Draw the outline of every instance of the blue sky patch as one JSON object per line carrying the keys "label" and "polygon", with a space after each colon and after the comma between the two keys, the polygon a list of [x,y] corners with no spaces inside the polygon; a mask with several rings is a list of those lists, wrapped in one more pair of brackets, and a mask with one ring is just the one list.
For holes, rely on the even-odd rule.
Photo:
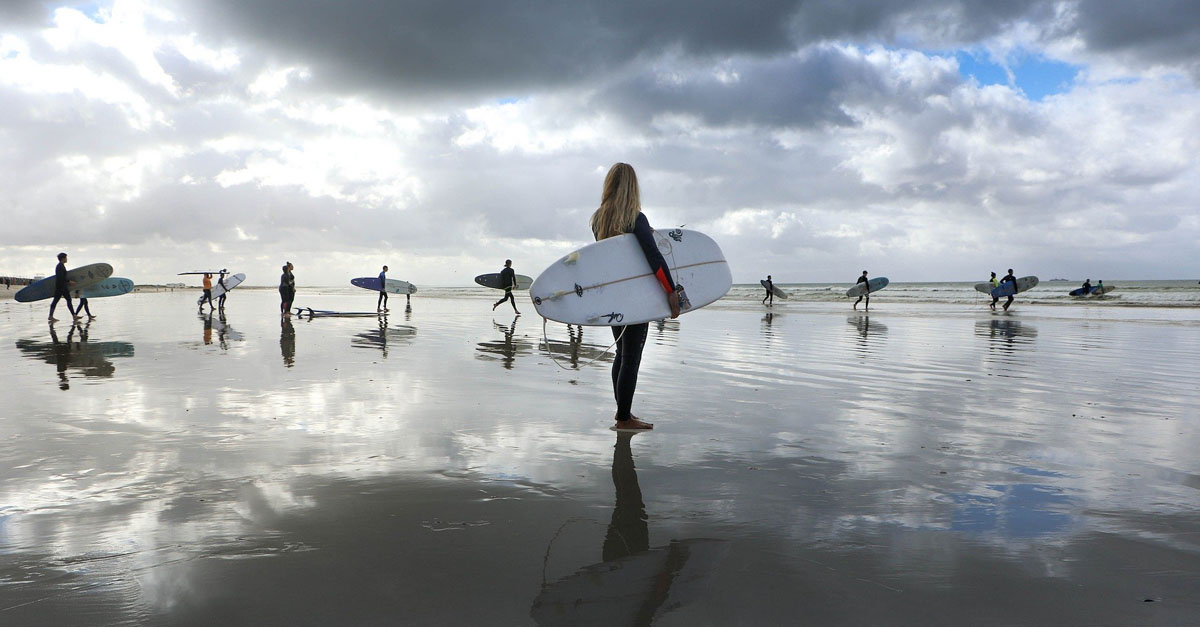
{"label": "blue sky patch", "polygon": [[[1039,101],[1048,96],[1069,91],[1073,85],[1081,67],[1047,58],[1041,55],[1020,51],[1010,56],[1009,67],[1013,75],[1012,86],[1021,90],[1030,100]],[[1008,73],[1002,65],[993,61],[987,54],[981,51],[977,52],[960,51],[954,55],[959,64],[960,72],[964,78],[972,77],[981,85],[990,85],[995,84],[1010,85]]]}

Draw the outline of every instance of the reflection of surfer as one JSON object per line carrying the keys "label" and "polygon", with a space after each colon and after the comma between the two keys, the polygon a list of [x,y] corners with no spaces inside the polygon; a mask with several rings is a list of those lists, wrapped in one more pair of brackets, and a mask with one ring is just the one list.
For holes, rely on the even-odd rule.
{"label": "reflection of surfer", "polygon": [[[766,294],[762,302],[769,306],[773,306],[773,288],[774,288],[772,279],[771,275],[768,275],[765,282],[765,286]],[[768,300],[770,301],[768,304]]]}
{"label": "reflection of surfer", "polygon": [[617,434],[612,467],[612,475],[615,491],[615,504],[605,538],[602,551],[603,561],[607,562],[643,552],[649,549],[649,539],[647,517],[629,442],[635,433],[626,432]]}
{"label": "reflection of surfer", "polygon": [[519,320],[519,314],[514,317],[511,326],[507,327],[498,323],[493,324],[500,329],[504,336],[504,343],[500,350],[504,357],[503,364],[505,368],[511,370],[515,359],[517,348],[513,343],[513,339],[515,334],[517,321]]}
{"label": "reflection of surfer", "polygon": [[73,324],[69,332],[66,344],[60,342],[53,325],[49,327],[52,345],[53,356],[59,381],[59,388],[62,390],[69,390],[69,380],[67,376],[67,371],[70,361],[71,344],[77,325]]}
{"label": "reflection of surfer", "polygon": [[[591,229],[597,241],[628,233],[633,233],[641,247],[652,272],[665,290],[672,318],[677,318],[680,312],[679,297],[667,265],[658,247],[647,219],[641,211],[638,183],[634,169],[626,163],[617,163],[611,167],[604,181],[601,204],[591,218]],[[617,404],[616,425],[617,429],[652,429],[653,425],[640,420],[630,412],[636,387],[642,352],[648,331],[648,322],[634,325],[613,326],[612,331],[617,345],[612,373],[615,399]]]}
{"label": "reflection of surfer", "polygon": [[667,613],[689,604],[706,592],[704,581],[709,575],[721,549],[720,542],[709,540],[672,540],[668,546],[651,549],[649,545],[648,519],[630,447],[631,432],[620,432],[617,437],[612,466],[612,477],[615,490],[615,503],[602,547],[602,562],[584,567],[574,574],[551,583],[543,582],[541,591],[533,603],[529,614],[538,625],[653,625]]}
{"label": "reflection of surfer", "polygon": [[868,284],[864,286],[864,291],[855,302],[851,308],[856,310],[858,303],[866,299],[864,309],[869,309],[869,285],[868,274],[867,270],[864,270],[861,276],[857,279],[856,284]]}
{"label": "reflection of surfer", "polygon": [[202,340],[205,345],[212,345],[212,332],[213,328],[212,313],[211,308],[210,311],[207,315],[201,314],[201,318],[203,322],[203,331]]}
{"label": "reflection of surfer", "polygon": [[68,280],[66,267],[65,265],[68,259],[68,255],[64,252],[60,252],[57,257],[59,262],[56,267],[55,272],[55,292],[50,307],[48,319],[51,323],[58,321],[54,316],[55,309],[60,299],[65,298],[68,309],[72,315],[73,319],[79,319],[80,317],[73,306],[69,291],[69,287],[76,282]]}
{"label": "reflection of surfer", "polygon": [[294,365],[295,347],[295,332],[290,317],[284,317],[281,321],[281,329],[280,344],[283,361],[286,367],[291,367]]}
{"label": "reflection of surfer", "polygon": [[517,310],[514,297],[512,291],[516,286],[515,272],[512,267],[512,261],[510,259],[505,261],[505,266],[500,273],[500,284],[505,293],[504,297],[498,301],[493,306],[493,311],[500,304],[506,301],[510,302],[515,312],[519,314]]}
{"label": "reflection of surfer", "polygon": [[380,284],[380,293],[377,302],[377,312],[387,311],[388,294],[386,288],[386,273],[388,270],[388,266],[384,265],[378,277]]}

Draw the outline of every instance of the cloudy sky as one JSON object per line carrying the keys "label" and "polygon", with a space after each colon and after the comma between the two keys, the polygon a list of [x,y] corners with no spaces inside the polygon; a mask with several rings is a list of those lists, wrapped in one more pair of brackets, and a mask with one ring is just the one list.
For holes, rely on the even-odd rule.
{"label": "cloudy sky", "polygon": [[389,264],[392,276],[423,285],[463,285],[512,257],[519,272],[534,275],[557,257],[591,240],[587,224],[608,166],[626,160],[639,171],[645,212],[655,226],[681,225],[707,232],[722,245],[738,283],[772,274],[781,282],[852,281],[863,268],[896,281],[981,280],[991,270],[1074,278],[1196,278],[1200,263],[1200,5],[1192,0],[1095,1],[867,0],[454,1],[450,0],[103,0],[96,2],[4,0],[0,16],[0,274],[50,274],[60,249],[72,253],[72,265],[104,260],[138,283],[169,282],[177,271],[223,267],[247,273],[251,284],[274,284],[283,260],[294,261],[300,285],[339,285]]}

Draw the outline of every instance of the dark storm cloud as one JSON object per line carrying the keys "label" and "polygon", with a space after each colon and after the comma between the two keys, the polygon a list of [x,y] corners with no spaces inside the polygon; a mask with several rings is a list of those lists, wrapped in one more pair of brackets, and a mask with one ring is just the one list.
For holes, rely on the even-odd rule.
{"label": "dark storm cloud", "polygon": [[1192,0],[1159,0],[1151,2],[1112,2],[1105,0],[1085,0],[1075,4],[1074,26],[1091,52],[1122,54],[1149,64],[1183,65],[1188,68],[1200,80],[1200,4]]}
{"label": "dark storm cloud", "polygon": [[581,84],[620,68],[670,53],[702,59],[730,56],[776,56],[810,44],[847,36],[861,41],[893,43],[917,32],[932,46],[969,41],[997,33],[1021,17],[1046,10],[1046,3],[937,0],[882,2],[867,0],[815,2],[776,0],[743,3],[720,0],[645,2],[639,1],[517,2],[418,0],[358,0],[350,3],[313,0],[246,2],[235,0],[178,1],[189,4],[196,17],[214,26],[205,32],[226,34],[233,42],[250,41],[290,62],[298,59],[316,68],[316,80],[332,88],[393,92],[417,99],[459,94],[518,95],[529,88]]}
{"label": "dark storm cloud", "polygon": [[952,67],[945,67],[927,84],[909,90],[910,85],[890,86],[884,73],[893,68],[874,66],[861,56],[850,55],[839,49],[819,47],[807,49],[802,55],[766,60],[748,60],[721,68],[722,75],[711,69],[685,73],[676,71],[665,77],[653,72],[642,73],[595,93],[594,106],[610,107],[639,123],[646,123],[658,114],[671,113],[695,116],[708,126],[806,127],[829,124],[843,126],[853,124],[853,119],[844,111],[844,105],[872,101],[885,101],[890,107],[912,109],[932,94],[944,95],[963,81]]}
{"label": "dark storm cloud", "polygon": [[71,3],[51,2],[47,0],[3,0],[0,4],[0,23],[10,26],[19,25],[32,25],[44,23],[52,12],[54,7]]}

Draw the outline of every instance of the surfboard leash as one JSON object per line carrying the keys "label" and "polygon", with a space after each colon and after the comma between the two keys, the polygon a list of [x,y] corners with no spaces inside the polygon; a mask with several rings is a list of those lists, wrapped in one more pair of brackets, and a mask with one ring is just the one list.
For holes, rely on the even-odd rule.
{"label": "surfboard leash", "polygon": [[[543,317],[543,345],[547,354],[554,363],[564,370],[578,370],[582,367],[586,367],[608,354],[608,351],[611,349],[622,339],[627,327],[623,326],[621,332],[611,345],[605,348],[600,354],[581,365],[583,366],[570,367],[564,366],[559,362],[550,349],[546,327],[547,327],[548,318]],[[582,327],[583,325],[576,325]]]}

